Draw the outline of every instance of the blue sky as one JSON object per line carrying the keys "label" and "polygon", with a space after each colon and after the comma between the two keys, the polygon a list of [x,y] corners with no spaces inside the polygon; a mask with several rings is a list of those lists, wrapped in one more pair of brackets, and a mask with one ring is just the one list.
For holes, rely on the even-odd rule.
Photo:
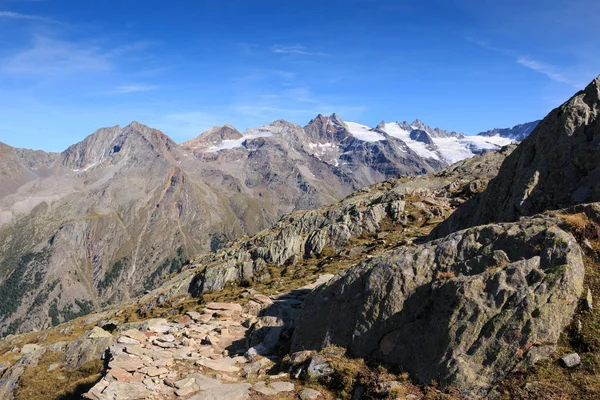
{"label": "blue sky", "polygon": [[134,120],[161,129],[178,142],[193,138],[211,126],[229,123],[241,130],[284,118],[304,126],[315,114],[339,113],[343,119],[373,126],[382,121],[421,119],[431,125],[472,134],[495,127],[506,127],[540,118],[600,74],[600,54],[597,43],[597,26],[600,19],[600,2],[596,0],[436,0],[405,1],[351,0],[262,0],[132,1],[0,0],[0,140],[13,146],[60,151],[103,126],[125,125]]}

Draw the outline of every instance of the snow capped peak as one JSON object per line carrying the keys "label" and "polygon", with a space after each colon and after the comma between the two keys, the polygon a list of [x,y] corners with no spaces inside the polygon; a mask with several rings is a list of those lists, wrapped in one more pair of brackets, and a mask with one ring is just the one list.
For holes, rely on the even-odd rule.
{"label": "snow capped peak", "polygon": [[[256,128],[247,129],[242,135],[229,125],[218,128],[213,128],[221,140],[213,141],[202,150],[206,152],[211,152],[248,146],[243,144],[247,140],[277,136],[279,140],[300,141],[302,147],[321,160],[337,166],[339,156],[347,144],[359,141],[378,146],[396,147],[399,151],[417,156],[425,162],[433,162],[437,165],[448,165],[458,161],[489,150],[498,149],[517,140],[521,140],[533,130],[538,121],[515,126],[510,129],[497,129],[471,136],[428,126],[418,118],[411,123],[404,121],[389,122],[380,121],[375,128],[355,122],[346,122],[334,113],[329,116],[319,114],[303,127],[281,120]],[[348,138],[353,138],[353,142],[348,142]]]}
{"label": "snow capped peak", "polygon": [[385,140],[385,136],[380,132],[376,129],[357,123],[353,122],[345,122],[347,128],[351,135],[357,139],[367,142],[373,142]]}

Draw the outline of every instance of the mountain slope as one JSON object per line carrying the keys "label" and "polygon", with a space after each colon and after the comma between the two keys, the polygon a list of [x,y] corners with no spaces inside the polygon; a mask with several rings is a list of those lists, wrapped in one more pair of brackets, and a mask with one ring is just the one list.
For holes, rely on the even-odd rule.
{"label": "mountain slope", "polygon": [[[58,157],[58,153],[48,153],[41,151],[36,151],[25,149],[17,149],[0,142],[0,199],[9,194],[15,191],[24,184],[39,177],[44,176],[49,173],[49,167]],[[0,214],[0,223],[3,217]]]}

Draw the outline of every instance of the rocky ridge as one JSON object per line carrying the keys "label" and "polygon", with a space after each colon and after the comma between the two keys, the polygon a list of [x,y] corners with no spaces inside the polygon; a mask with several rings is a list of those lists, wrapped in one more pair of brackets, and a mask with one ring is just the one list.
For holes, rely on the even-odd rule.
{"label": "rocky ridge", "polygon": [[476,134],[479,136],[484,136],[488,137],[499,136],[505,138],[511,139],[519,142],[522,141],[531,134],[531,133],[535,128],[541,121],[541,120],[530,122],[529,123],[519,124],[511,128],[494,129]]}
{"label": "rocky ridge", "polygon": [[521,217],[582,203],[600,201],[600,159],[597,154],[600,149],[600,76],[585,88],[544,118],[533,131],[504,162],[497,177],[490,183],[489,189],[466,204],[434,231],[433,237],[442,237],[451,232],[468,227],[501,221],[514,221]]}
{"label": "rocky ridge", "polygon": [[427,384],[435,380],[442,385],[459,387],[465,394],[485,396],[493,385],[512,371],[533,366],[535,362],[548,357],[555,351],[560,334],[570,322],[583,290],[584,267],[580,248],[573,237],[556,226],[557,221],[539,217],[514,223],[485,226],[457,232],[437,241],[415,246],[407,246],[363,262],[341,274],[324,287],[310,295],[293,338],[292,350],[320,350],[333,344],[345,348],[354,356],[377,359],[398,365],[422,383]]}

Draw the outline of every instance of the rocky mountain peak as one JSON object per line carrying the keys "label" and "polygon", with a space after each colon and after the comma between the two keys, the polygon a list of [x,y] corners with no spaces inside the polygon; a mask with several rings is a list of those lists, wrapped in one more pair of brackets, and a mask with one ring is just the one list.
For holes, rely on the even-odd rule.
{"label": "rocky mountain peak", "polygon": [[134,157],[139,160],[146,158],[151,154],[161,154],[169,157],[179,147],[167,135],[160,131],[149,127],[138,122],[134,121],[128,125],[122,128],[118,125],[110,128],[102,128],[87,137],[83,141],[71,146],[60,155],[60,164],[76,171],[86,170],[100,165],[107,161],[115,162],[121,159]]}
{"label": "rocky mountain peak", "polygon": [[304,129],[308,137],[315,142],[340,142],[350,136],[345,123],[335,112],[332,116],[326,117],[321,114],[309,122],[309,123]]}
{"label": "rocky mountain peak", "polygon": [[231,125],[227,124],[222,126],[216,126],[202,133],[196,138],[186,142],[182,143],[182,146],[192,147],[192,148],[213,146],[221,143],[225,140],[234,140],[243,138],[243,135]]}
{"label": "rocky mountain peak", "polygon": [[553,210],[570,206],[575,204],[600,201],[600,159],[598,155],[600,151],[600,78],[596,78],[584,90],[577,93],[569,100],[548,114],[533,131],[503,163],[498,175],[485,192],[469,201],[455,212],[450,218],[436,228],[432,237],[440,237],[452,232],[469,227],[499,221],[514,221],[523,216],[528,216],[548,210]]}

